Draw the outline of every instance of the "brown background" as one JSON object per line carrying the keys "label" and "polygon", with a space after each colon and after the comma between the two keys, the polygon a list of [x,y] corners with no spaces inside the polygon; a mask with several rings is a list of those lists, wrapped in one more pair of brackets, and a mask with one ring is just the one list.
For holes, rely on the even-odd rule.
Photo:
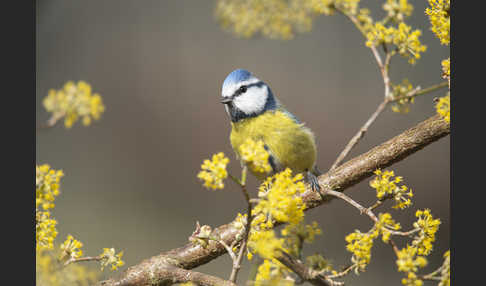
{"label": "brown background", "polygon": [[[245,205],[235,186],[228,182],[227,190],[214,192],[203,189],[196,176],[202,161],[220,150],[231,158],[230,169],[236,174],[239,170],[229,143],[229,121],[219,101],[221,85],[227,74],[236,68],[246,68],[268,83],[282,102],[317,134],[319,169],[327,170],[348,141],[375,109],[382,99],[383,84],[370,50],[364,46],[364,40],[352,24],[340,15],[317,18],[312,32],[300,35],[290,42],[262,39],[241,40],[222,30],[213,18],[214,1],[120,1],[92,0],[76,1],[45,0],[37,2],[37,121],[46,121],[48,117],[40,102],[50,88],[60,89],[67,80],[85,80],[102,96],[107,109],[101,120],[86,128],[77,123],[71,130],[58,127],[37,133],[36,161],[64,171],[66,175],[62,181],[62,195],[58,198],[54,214],[59,221],[59,242],[70,233],[83,242],[86,255],[98,254],[103,246],[126,250],[124,258],[128,267],[158,253],[185,244],[197,221],[214,226],[229,222]],[[427,272],[440,265],[443,252],[449,248],[450,139],[446,137],[392,167],[415,192],[414,204],[410,210],[390,212],[407,229],[411,226],[416,208],[427,207],[443,221]],[[320,250],[338,267],[350,262],[350,254],[345,249],[344,236],[357,228],[367,232],[372,223],[351,207],[335,200],[329,205],[312,210],[307,216],[308,221],[317,220],[325,233],[306,249],[308,255]],[[415,67],[402,58],[394,58],[391,70],[392,81],[397,82],[406,76],[412,83],[426,87],[440,81],[440,61],[449,56],[449,48],[441,45],[429,29],[430,25],[424,13],[426,1],[411,1],[416,10],[408,22],[423,31],[422,40],[429,48]],[[434,114],[433,97],[444,95],[444,90],[418,98],[407,116],[385,110],[350,156],[358,155]],[[348,285],[400,285],[401,273],[397,273],[393,255],[389,246],[377,241],[373,249],[372,260],[366,273],[346,278]],[[375,195],[367,180],[347,191],[350,196],[367,205],[374,201]],[[223,256],[198,270],[227,277],[231,269],[229,257]],[[362,6],[371,8],[375,19],[384,16],[380,1],[363,1]],[[246,263],[238,281],[245,281],[248,268]],[[255,180],[251,178],[251,190],[255,189]],[[106,269],[104,276],[112,274]]]}

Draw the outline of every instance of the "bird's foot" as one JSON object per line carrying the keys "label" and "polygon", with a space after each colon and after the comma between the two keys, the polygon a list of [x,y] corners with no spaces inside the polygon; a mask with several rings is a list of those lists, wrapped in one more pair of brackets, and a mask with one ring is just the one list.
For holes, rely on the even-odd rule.
{"label": "bird's foot", "polygon": [[306,174],[307,178],[307,182],[308,181],[310,185],[312,190],[320,193],[321,189],[321,188],[319,184],[318,177],[309,171]]}

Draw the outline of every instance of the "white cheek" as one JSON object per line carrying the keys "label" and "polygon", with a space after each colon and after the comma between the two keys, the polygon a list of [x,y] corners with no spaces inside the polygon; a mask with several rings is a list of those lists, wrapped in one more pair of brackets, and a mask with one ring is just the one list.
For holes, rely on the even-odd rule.
{"label": "white cheek", "polygon": [[245,93],[240,95],[234,99],[234,103],[238,109],[242,111],[247,114],[260,113],[264,108],[267,101],[268,95],[267,86],[258,87],[254,86],[249,89]]}

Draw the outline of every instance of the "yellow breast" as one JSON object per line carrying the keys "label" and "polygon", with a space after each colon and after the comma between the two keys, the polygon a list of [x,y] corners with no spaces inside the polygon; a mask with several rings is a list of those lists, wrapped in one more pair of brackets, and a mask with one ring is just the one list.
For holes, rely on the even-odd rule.
{"label": "yellow breast", "polygon": [[[298,124],[284,112],[278,110],[268,111],[258,116],[241,120],[232,124],[232,129],[230,137],[231,143],[233,148],[239,157],[239,146],[244,143],[247,138],[251,138],[255,141],[262,140],[269,149],[271,154],[282,168],[291,168],[294,173],[302,173],[308,170],[311,170],[314,165],[316,158],[316,149],[314,136],[312,132],[302,124]],[[269,174],[259,174],[251,170],[257,178],[263,179]]]}

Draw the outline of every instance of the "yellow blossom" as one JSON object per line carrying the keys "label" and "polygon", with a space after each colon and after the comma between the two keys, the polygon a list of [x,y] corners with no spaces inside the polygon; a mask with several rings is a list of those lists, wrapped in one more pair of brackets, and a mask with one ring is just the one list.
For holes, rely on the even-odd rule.
{"label": "yellow blossom", "polygon": [[36,165],[36,208],[42,207],[42,209],[47,210],[54,208],[54,203],[55,197],[60,194],[59,188],[60,180],[64,175],[63,170],[57,170],[51,169],[48,164]]}
{"label": "yellow blossom", "polygon": [[444,253],[443,258],[444,256],[444,261],[442,266],[441,273],[440,282],[438,286],[450,286],[450,250],[448,250]]}
{"label": "yellow blossom", "polygon": [[366,267],[369,263],[371,258],[371,249],[373,245],[373,241],[380,233],[375,229],[373,229],[367,233],[363,233],[358,230],[346,236],[345,239],[348,244],[346,245],[346,249],[353,254],[351,259],[353,263],[357,265],[356,271],[360,270],[364,271]]}
{"label": "yellow blossom", "polygon": [[389,239],[391,235],[390,229],[394,230],[398,230],[401,228],[400,224],[394,221],[389,213],[380,213],[379,216],[379,220],[375,227],[382,235],[382,238],[383,242],[388,243]]}
{"label": "yellow blossom", "polygon": [[341,12],[347,15],[356,15],[359,7],[360,0],[310,0],[310,6],[312,10],[320,14],[330,15],[334,14],[336,10]]}
{"label": "yellow blossom", "polygon": [[57,252],[53,254],[51,251],[36,251],[36,280],[35,285],[63,286],[68,285],[88,286],[93,285],[98,281],[100,272],[94,270],[86,264],[75,263],[65,267],[63,265],[64,261],[59,261],[56,257],[58,256]]}
{"label": "yellow blossom", "polygon": [[393,198],[396,204],[392,207],[397,209],[404,209],[412,204],[410,198],[413,197],[413,193],[411,189],[404,185],[400,186],[396,185],[403,180],[401,176],[397,176],[393,178],[395,175],[393,171],[382,171],[379,169],[373,173],[377,176],[370,182],[370,186],[376,190],[378,199],[381,200],[388,198]]}
{"label": "yellow blossom", "polygon": [[397,48],[397,52],[404,57],[408,58],[410,64],[414,64],[416,60],[420,58],[420,53],[426,51],[426,46],[421,44],[419,38],[421,35],[421,31],[417,29],[418,30],[411,31],[412,28],[403,22],[399,22],[398,29],[392,26],[386,27],[383,23],[377,22],[373,28],[366,34],[367,40],[366,44],[368,47],[377,46],[384,44],[388,45],[393,44]]}
{"label": "yellow blossom", "polygon": [[[292,172],[289,168],[268,178],[260,185],[259,192],[259,200],[257,205],[253,209],[251,214],[255,217],[252,221],[248,245],[249,252],[257,253],[265,259],[269,259],[273,256],[276,249],[280,249],[289,252],[284,247],[284,239],[277,238],[272,228],[275,221],[288,223],[294,227],[303,221],[305,205],[300,195],[305,191],[305,186],[303,182],[303,177],[300,173],[292,177]],[[315,235],[317,231],[313,229],[311,234]]]}
{"label": "yellow blossom", "polygon": [[294,281],[286,278],[288,272],[282,264],[269,260],[265,259],[262,264],[258,267],[257,274],[255,280],[255,286],[290,286],[294,285]]}
{"label": "yellow blossom", "polygon": [[101,270],[103,270],[105,266],[111,265],[111,270],[117,270],[119,266],[120,267],[124,265],[124,260],[123,262],[121,258],[123,255],[123,251],[122,251],[117,254],[115,254],[115,249],[113,248],[103,248],[103,253],[100,255],[101,259]]}
{"label": "yellow blossom", "polygon": [[[260,186],[258,195],[260,199],[258,204],[254,207],[252,215],[272,219],[267,221],[269,227],[272,223],[271,220],[282,222],[288,222],[292,224],[297,224],[303,219],[305,206],[300,195],[305,191],[305,186],[302,174],[298,174],[292,177],[292,171],[288,168],[283,171],[267,178]],[[258,224],[259,220],[255,218],[252,225]]]}
{"label": "yellow blossom", "polygon": [[353,254],[351,261],[358,266],[355,270],[357,274],[360,271],[364,271],[366,267],[369,263],[371,258],[371,250],[375,239],[381,234],[383,242],[388,243],[391,234],[390,230],[398,230],[401,228],[400,224],[394,221],[389,213],[380,213],[379,216],[378,221],[367,233],[363,233],[356,229],[353,233],[347,235],[345,239],[347,243],[346,249]]}
{"label": "yellow blossom", "polygon": [[50,213],[46,211],[44,212],[36,210],[36,249],[39,250],[49,249],[53,249],[53,244],[58,232],[56,228],[57,222],[55,219],[50,218]]}
{"label": "yellow blossom", "polygon": [[251,0],[247,1],[237,0],[219,0],[216,5],[215,14],[222,27],[231,31],[236,35],[247,38],[259,33],[266,37],[274,39],[289,39],[293,38],[296,32],[310,31],[312,25],[312,21],[314,16],[311,10],[299,0],[292,0],[288,1],[278,0]]}
{"label": "yellow blossom", "polygon": [[36,196],[36,250],[52,249],[54,241],[58,233],[56,228],[57,222],[55,219],[51,218],[50,210],[55,206],[54,201],[56,196],[60,194],[59,186],[60,184],[60,180],[64,175],[62,170],[57,170],[51,169],[47,163],[42,165],[36,165],[36,188],[35,192]]}
{"label": "yellow blossom", "polygon": [[430,7],[426,8],[425,12],[429,17],[432,27],[431,29],[436,35],[440,40],[441,44],[448,45],[450,42],[450,0],[428,0]]}
{"label": "yellow blossom", "polygon": [[413,6],[406,0],[387,0],[385,4],[383,4],[383,9],[388,13],[387,17],[393,21],[397,23],[402,21],[407,17],[411,15],[413,11]]}
{"label": "yellow blossom", "polygon": [[62,260],[66,258],[70,259],[72,258],[73,259],[81,257],[83,253],[81,249],[83,245],[80,241],[76,240],[72,235],[68,235],[66,240],[62,243],[60,247],[61,251],[60,259]]}
{"label": "yellow blossom", "polygon": [[204,185],[206,188],[215,190],[218,189],[223,189],[224,185],[223,180],[227,178],[228,174],[226,168],[226,167],[229,162],[229,158],[225,157],[224,153],[220,152],[220,153],[213,155],[211,161],[206,159],[201,166],[202,170],[198,173],[197,177],[204,181]]}
{"label": "yellow blossom", "polygon": [[[404,79],[401,84],[395,84],[397,85],[392,84],[392,90],[391,95],[392,99],[394,99],[404,97],[408,95],[413,89],[413,85],[407,80],[409,79]],[[410,110],[410,104],[414,103],[414,97],[410,97],[408,98],[404,98],[396,101],[391,107],[392,111],[405,114],[409,112]]]}
{"label": "yellow blossom", "polygon": [[422,281],[416,276],[416,272],[417,272],[419,268],[424,268],[427,264],[427,260],[425,257],[418,255],[417,248],[407,245],[407,247],[402,249],[398,251],[397,255],[397,259],[396,263],[398,267],[398,271],[407,272],[408,274],[407,278],[402,279],[402,283],[405,285],[422,285]]}
{"label": "yellow blossom", "polygon": [[270,154],[265,150],[263,141],[256,142],[249,138],[248,138],[245,143],[241,144],[239,148],[241,158],[248,166],[251,170],[257,173],[269,173],[272,169],[269,163],[268,159]]}
{"label": "yellow blossom", "polygon": [[82,118],[83,125],[87,126],[91,123],[92,119],[98,120],[105,109],[100,95],[96,93],[92,94],[91,87],[87,82],[79,81],[76,85],[73,81],[68,81],[63,88],[57,91],[53,89],[49,90],[48,96],[43,99],[43,104],[47,111],[52,113],[51,122],[54,123],[58,120],[64,117],[64,124],[66,128],[71,128],[74,123],[80,118]]}
{"label": "yellow blossom", "polygon": [[450,58],[449,58],[447,59],[446,59],[441,62],[443,73],[443,77],[450,77]]}
{"label": "yellow blossom", "polygon": [[274,256],[276,251],[285,249],[283,247],[284,239],[276,237],[273,230],[262,230],[258,231],[255,231],[251,233],[248,245],[250,252],[255,252],[261,257],[265,259],[272,259]]}
{"label": "yellow blossom", "polygon": [[370,10],[366,8],[363,8],[359,10],[359,12],[356,17],[359,23],[359,28],[365,35],[372,30],[374,26],[373,21],[373,20],[370,15]]}
{"label": "yellow blossom", "polygon": [[444,119],[445,121],[449,123],[450,121],[450,95],[447,96],[439,98],[439,100],[436,105],[436,109],[437,113],[441,115]]}
{"label": "yellow blossom", "polygon": [[419,219],[412,225],[416,228],[421,230],[418,233],[414,238],[412,245],[417,248],[418,255],[428,255],[432,250],[435,239],[435,235],[439,228],[440,223],[441,223],[439,219],[434,219],[428,209],[423,210],[419,210],[416,212],[416,216]]}

